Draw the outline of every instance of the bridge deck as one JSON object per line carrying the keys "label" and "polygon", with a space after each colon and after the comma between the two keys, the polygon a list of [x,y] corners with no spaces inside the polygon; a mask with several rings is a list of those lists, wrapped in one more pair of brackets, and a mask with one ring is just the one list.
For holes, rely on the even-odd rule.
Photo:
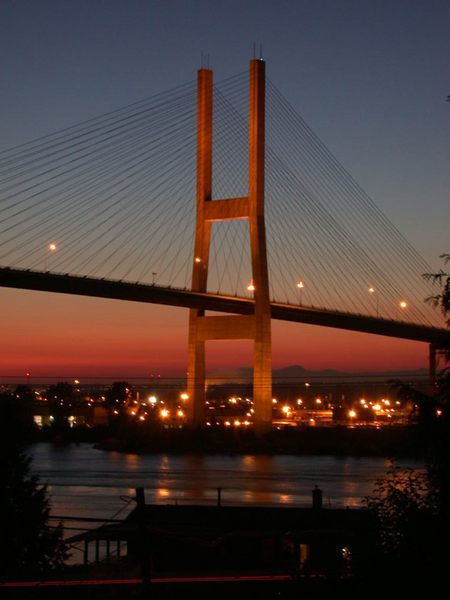
{"label": "bridge deck", "polygon": [[[251,299],[231,296],[195,292],[154,285],[85,277],[63,274],[6,268],[0,268],[0,286],[12,288],[60,293],[148,303],[190,308],[202,308],[206,310],[236,314],[252,314],[254,304]],[[271,302],[271,315],[273,319],[304,323],[374,334],[417,341],[432,343],[441,348],[450,347],[450,331],[434,327],[370,316],[339,312],[320,308],[301,306]]]}

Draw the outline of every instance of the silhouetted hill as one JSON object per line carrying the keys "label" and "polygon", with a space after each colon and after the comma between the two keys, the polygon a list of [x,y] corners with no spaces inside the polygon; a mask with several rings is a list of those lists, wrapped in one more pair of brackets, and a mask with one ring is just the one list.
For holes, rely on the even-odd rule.
{"label": "silhouetted hill", "polygon": [[[273,381],[278,383],[285,382],[294,382],[297,380],[301,382],[308,379],[315,380],[322,380],[328,382],[341,382],[346,380],[355,382],[360,381],[385,381],[393,379],[398,379],[413,380],[426,378],[429,374],[425,368],[415,370],[403,371],[368,371],[364,372],[358,371],[353,372],[341,371],[335,369],[309,370],[300,365],[292,365],[282,368],[273,370]],[[211,372],[207,376],[207,381],[208,385],[221,385],[229,383],[238,383],[242,384],[251,383],[253,371],[251,367],[243,367],[232,369],[222,369]]]}

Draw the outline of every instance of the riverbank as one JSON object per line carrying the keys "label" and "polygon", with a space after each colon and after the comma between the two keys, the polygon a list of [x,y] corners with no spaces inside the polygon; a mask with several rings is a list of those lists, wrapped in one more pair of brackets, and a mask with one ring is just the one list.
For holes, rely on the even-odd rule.
{"label": "riverbank", "polygon": [[96,448],[137,454],[158,453],[182,454],[187,453],[259,454],[322,455],[369,457],[424,458],[426,449],[421,441],[420,432],[415,426],[353,427],[311,427],[294,429],[274,430],[264,435],[257,435],[254,431],[231,429],[208,429],[193,431],[186,429],[164,429],[154,430],[130,429],[119,433],[107,428],[73,428],[58,432],[48,429],[36,433],[33,442],[74,443],[91,442]]}

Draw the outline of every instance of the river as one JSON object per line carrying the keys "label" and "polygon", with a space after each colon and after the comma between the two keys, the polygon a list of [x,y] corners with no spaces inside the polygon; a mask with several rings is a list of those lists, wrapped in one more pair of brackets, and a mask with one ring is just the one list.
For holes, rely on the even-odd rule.
{"label": "river", "polygon": [[[32,460],[32,472],[39,475],[41,483],[46,483],[51,503],[51,517],[65,517],[51,520],[52,525],[61,520],[64,527],[64,539],[102,524],[102,519],[123,518],[136,506],[133,500],[136,486],[144,488],[147,503],[194,504],[217,504],[219,487],[222,505],[312,506],[312,489],[317,485],[323,491],[323,507],[344,508],[358,508],[363,506],[363,498],[373,492],[375,480],[385,474],[389,464],[388,459],[325,456],[261,455],[239,455],[233,454],[201,455],[151,454],[141,455],[99,450],[88,443],[61,445],[40,442],[28,448]],[[71,546],[68,564],[82,563],[82,547],[76,544]],[[404,459],[397,462],[399,467],[421,469],[424,464],[411,460]],[[77,521],[73,518],[95,518],[96,522]],[[104,556],[105,548],[100,547],[100,555]]]}
{"label": "river", "polygon": [[[375,480],[383,476],[389,465],[388,459],[376,457],[295,456],[291,455],[226,455],[126,454],[95,449],[90,443],[70,444],[61,446],[40,442],[30,448],[33,472],[39,474],[41,481],[47,483],[51,502],[51,514],[78,517],[112,518],[118,515],[125,516],[133,506],[129,499],[135,495],[135,487],[144,487],[147,503],[196,504],[215,504],[220,487],[222,505],[264,505],[307,506],[311,504],[312,490],[316,485],[323,490],[323,506],[356,508],[362,506],[362,499],[373,492]],[[411,459],[396,461],[401,468],[422,468],[424,464]]]}

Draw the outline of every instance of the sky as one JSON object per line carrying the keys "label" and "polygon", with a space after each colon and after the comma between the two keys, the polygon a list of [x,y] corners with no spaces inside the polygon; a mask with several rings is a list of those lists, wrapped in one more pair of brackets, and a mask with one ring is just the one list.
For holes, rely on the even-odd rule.
{"label": "sky", "polygon": [[[203,55],[207,55],[218,80],[244,71],[255,50],[267,61],[267,75],[361,186],[434,269],[443,267],[439,255],[450,250],[450,104],[445,100],[450,91],[450,0],[135,0],[1,0],[0,5],[0,151],[195,79]],[[3,289],[0,298],[3,343],[0,349],[0,375],[4,380],[27,373],[57,377],[182,375],[186,370],[188,312],[184,309]],[[428,347],[424,344],[304,325],[273,322],[273,367],[299,364],[311,370],[334,368],[347,371],[403,370],[420,368],[427,365]],[[208,370],[251,365],[250,342],[208,342]]]}

